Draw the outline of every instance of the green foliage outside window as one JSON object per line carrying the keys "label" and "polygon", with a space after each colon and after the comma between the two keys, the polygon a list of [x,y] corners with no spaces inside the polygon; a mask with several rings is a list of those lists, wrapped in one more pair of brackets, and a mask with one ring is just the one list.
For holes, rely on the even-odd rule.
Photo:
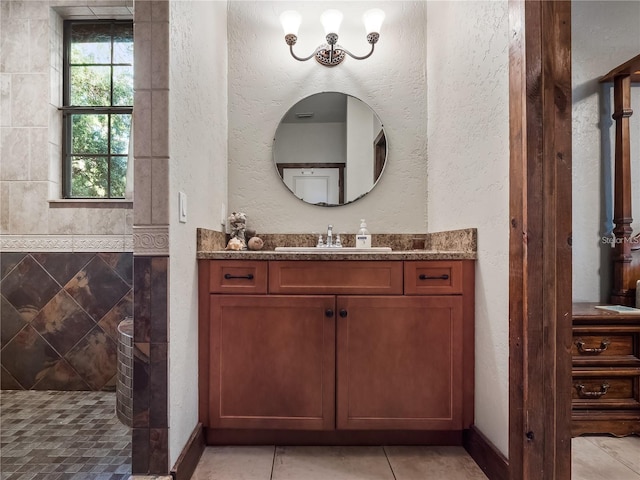
{"label": "green foliage outside window", "polygon": [[125,198],[126,175],[133,102],[133,28],[131,22],[69,22],[66,27],[69,46],[65,65],[68,70],[68,79],[65,92],[66,152],[67,198]]}

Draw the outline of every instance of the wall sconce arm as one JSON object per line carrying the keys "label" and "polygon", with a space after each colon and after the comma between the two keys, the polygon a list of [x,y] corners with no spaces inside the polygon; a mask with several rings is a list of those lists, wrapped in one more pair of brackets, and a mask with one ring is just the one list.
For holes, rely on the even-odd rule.
{"label": "wall sconce arm", "polygon": [[351,57],[357,60],[362,60],[366,59],[372,55],[374,51],[375,45],[379,38],[379,33],[372,33],[367,36],[367,42],[371,45],[371,49],[367,55],[361,56],[357,56],[353,54],[349,51],[343,48],[342,50]]}

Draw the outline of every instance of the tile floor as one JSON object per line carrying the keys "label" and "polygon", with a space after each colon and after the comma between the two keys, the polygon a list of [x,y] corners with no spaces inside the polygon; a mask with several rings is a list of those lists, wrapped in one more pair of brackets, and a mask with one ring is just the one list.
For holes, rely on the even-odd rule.
{"label": "tile floor", "polygon": [[458,480],[486,480],[486,476],[461,447],[282,447],[266,446],[262,447],[207,447],[191,480],[416,480],[435,479]]}
{"label": "tile floor", "polygon": [[[471,480],[487,478],[462,447],[264,447],[207,447],[191,480],[420,480]],[[575,437],[572,441],[572,480],[640,480],[640,437],[615,438],[606,436]]]}
{"label": "tile floor", "polygon": [[76,392],[2,390],[0,394],[0,471],[2,480],[127,480],[131,472],[131,430],[118,421],[115,412],[115,392]]}
{"label": "tile floor", "polygon": [[[115,394],[108,392],[51,392],[0,391],[0,480],[127,480],[130,475],[130,430],[119,422],[114,414]],[[461,447],[207,447],[192,480],[433,480],[474,480],[487,478]],[[640,437],[613,438],[606,436],[589,436],[572,439],[572,480],[640,480]]]}
{"label": "tile floor", "polygon": [[605,479],[618,480],[640,480],[640,436],[617,438],[606,436],[587,436],[572,439],[572,480],[601,480]]}

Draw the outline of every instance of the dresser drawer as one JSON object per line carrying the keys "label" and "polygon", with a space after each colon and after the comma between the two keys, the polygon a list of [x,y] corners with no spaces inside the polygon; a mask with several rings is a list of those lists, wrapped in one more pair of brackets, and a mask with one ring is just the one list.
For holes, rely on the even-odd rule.
{"label": "dresser drawer", "polygon": [[269,293],[278,294],[366,294],[385,295],[402,294],[403,270],[403,262],[395,261],[271,261],[269,265]]}
{"label": "dresser drawer", "polygon": [[459,261],[420,261],[412,262],[405,262],[404,280],[405,286],[405,294],[411,295],[454,294],[458,294],[462,293],[462,263]]}
{"label": "dresser drawer", "polygon": [[248,261],[225,260],[221,261],[209,261],[210,293],[229,293],[252,294],[266,294],[268,277],[267,273],[268,267],[268,262],[264,261]]}
{"label": "dresser drawer", "polygon": [[573,366],[606,366],[619,365],[640,366],[639,350],[639,333],[624,326],[615,327],[609,326],[574,326],[573,330],[572,351]]}
{"label": "dresser drawer", "polygon": [[640,369],[633,368],[621,369],[616,370],[574,369],[572,381],[572,400],[573,408],[580,409],[604,409],[608,408],[617,409],[640,409]]}

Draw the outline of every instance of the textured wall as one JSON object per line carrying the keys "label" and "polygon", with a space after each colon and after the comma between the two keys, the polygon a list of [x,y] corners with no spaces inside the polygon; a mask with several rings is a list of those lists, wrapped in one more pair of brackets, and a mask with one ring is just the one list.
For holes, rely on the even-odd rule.
{"label": "textured wall", "polygon": [[478,258],[476,272],[476,327],[475,424],[505,454],[508,449],[508,212],[509,207],[508,54],[508,28],[507,1],[453,2],[434,2],[427,2],[428,115],[429,119],[428,140],[428,214],[430,231],[470,227],[478,228]]}
{"label": "textured wall", "polygon": [[[640,20],[640,1],[573,1],[572,14],[573,158],[573,301],[606,301],[610,293],[611,283],[611,245],[602,242],[602,237],[611,232],[613,215],[612,182],[615,139],[615,124],[611,117],[613,106],[613,83],[601,84],[597,80],[615,67],[640,53],[640,36],[637,31]],[[630,119],[632,144],[631,148],[634,182],[633,228],[635,234],[640,231],[640,118],[640,86],[633,86],[631,104],[634,114]]]}
{"label": "textured wall", "polygon": [[[296,2],[262,1],[236,1],[229,4],[228,30],[229,52],[229,209],[247,212],[249,225],[259,232],[284,233],[302,233],[322,230],[332,223],[336,231],[357,232],[360,218],[365,218],[372,233],[425,232],[427,227],[426,142],[427,105],[425,67],[425,2],[352,2],[308,1]],[[336,208],[313,207],[295,198],[280,180],[273,163],[272,154],[273,136],[281,118],[291,106],[306,96],[323,91],[341,91],[357,97],[370,105],[384,123],[389,149],[388,163],[380,181],[372,192],[354,204]],[[384,9],[387,16],[381,30],[381,37],[373,56],[363,62],[348,58],[341,65],[331,68],[321,66],[313,60],[298,62],[290,56],[279,21],[280,13],[288,9],[299,10],[303,18],[295,51],[300,55],[308,55],[325,40],[319,17],[326,8],[340,8],[345,16],[341,29],[339,43],[357,55],[369,51],[361,18],[364,11],[375,6]]]}
{"label": "textured wall", "polygon": [[[170,410],[169,441],[170,465],[173,465],[198,421],[197,391],[197,301],[196,228],[202,227],[220,231],[221,206],[227,198],[227,120],[226,1],[206,2],[172,1],[170,13],[170,131],[169,191],[170,275],[170,309],[169,354],[171,365],[169,376]],[[187,223],[178,223],[177,199],[179,190],[187,194]]]}

